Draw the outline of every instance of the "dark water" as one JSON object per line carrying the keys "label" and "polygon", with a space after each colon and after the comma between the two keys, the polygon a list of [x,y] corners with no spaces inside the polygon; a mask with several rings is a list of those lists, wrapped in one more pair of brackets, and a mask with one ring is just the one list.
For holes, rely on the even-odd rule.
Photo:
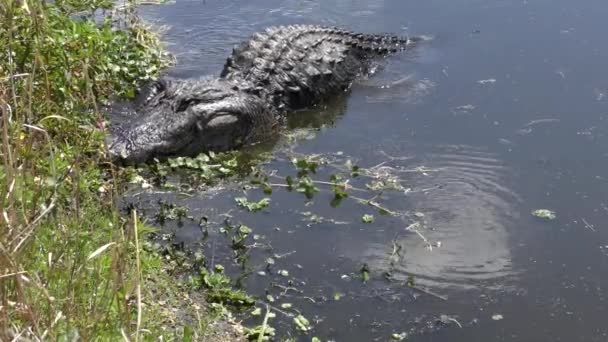
{"label": "dark water", "polygon": [[[290,332],[292,319],[281,314],[272,322],[282,336],[294,335],[306,342],[314,335],[325,341],[388,341],[392,333],[409,332],[412,341],[608,341],[608,231],[606,224],[608,217],[608,46],[606,42],[608,3],[604,0],[554,1],[457,0],[211,1],[184,1],[143,8],[147,19],[170,26],[165,38],[179,63],[169,74],[183,79],[218,73],[234,45],[267,25],[313,23],[343,26],[356,31],[422,34],[435,38],[412,53],[389,58],[373,77],[355,84],[349,97],[292,119],[293,133],[307,126],[324,126],[310,139],[301,139],[289,149],[301,153],[330,155],[340,161],[350,159],[362,166],[399,175],[408,190],[384,192],[380,202],[398,213],[393,216],[379,216],[373,208],[348,200],[334,209],[328,204],[332,194],[322,193],[308,203],[302,195],[278,189],[272,195],[269,209],[251,215],[236,207],[233,198],[244,194],[233,189],[180,196],[176,193],[139,195],[142,201],[166,198],[189,207],[193,216],[205,215],[221,223],[221,214],[231,209],[232,221],[247,223],[272,250],[259,249],[251,254],[250,267],[258,267],[242,281],[248,290],[264,298],[267,291],[279,298],[273,305],[289,302],[313,322],[314,330],[306,336]],[[290,163],[275,146],[277,156],[264,167],[283,176],[294,172]],[[265,258],[274,254],[288,254],[274,262],[273,271],[287,269],[290,277],[257,274]],[[193,245],[201,240],[199,227],[187,224],[176,230],[178,238]],[[550,222],[532,216],[530,211],[540,208],[555,210],[558,218]],[[222,258],[221,239],[212,233],[214,256],[229,268],[230,258]],[[370,267],[370,281],[364,284],[356,276],[364,263]],[[298,288],[282,296],[274,283]],[[303,212],[309,212],[326,218],[313,224]],[[375,214],[373,224],[361,223],[361,214]],[[402,285],[409,278],[427,293]],[[331,170],[323,169],[314,178],[327,180]],[[256,200],[264,195],[255,189],[245,195]],[[391,283],[382,276],[387,270],[393,275]],[[455,321],[437,322],[445,314]],[[359,195],[369,199],[373,194],[370,190]],[[345,294],[338,302],[333,297],[337,292]]]}

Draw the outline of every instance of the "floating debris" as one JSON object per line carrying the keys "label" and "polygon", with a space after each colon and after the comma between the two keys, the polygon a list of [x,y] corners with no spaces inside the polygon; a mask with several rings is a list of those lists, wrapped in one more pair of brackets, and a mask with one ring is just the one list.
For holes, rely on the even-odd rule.
{"label": "floating debris", "polygon": [[554,118],[544,118],[546,119],[541,119],[533,120],[525,124],[522,128],[517,130],[515,134],[522,135],[526,135],[532,133],[532,132],[537,126],[553,123],[558,123],[562,120]]}
{"label": "floating debris", "polygon": [[482,85],[488,84],[492,84],[496,82],[497,80],[493,78],[489,79],[479,80],[476,82]]}
{"label": "floating debris", "polygon": [[603,101],[606,97],[606,92],[599,89],[594,89],[595,96],[597,101]]}
{"label": "floating debris", "polygon": [[466,104],[468,105],[462,105],[455,108],[454,108],[453,112],[456,113],[468,113],[476,109],[476,107],[475,106],[471,104]]}
{"label": "floating debris", "polygon": [[556,218],[556,214],[554,211],[547,209],[539,209],[532,211],[532,215],[537,217],[549,220],[553,220]]}
{"label": "floating debris", "polygon": [[492,315],[492,320],[499,321],[497,320],[502,320],[504,318],[502,314],[496,314]]}
{"label": "floating debris", "polygon": [[415,217],[420,218],[424,218],[425,216],[425,214],[421,212],[415,212],[414,215]]}
{"label": "floating debris", "polygon": [[564,70],[560,69],[556,70],[555,73],[561,77],[563,79],[567,78],[566,77],[566,72]]}
{"label": "floating debris", "polygon": [[401,332],[403,333],[394,333],[391,335],[391,339],[397,341],[402,341],[406,339],[408,335],[406,332]]}
{"label": "floating debris", "polygon": [[500,144],[505,145],[513,145],[513,142],[509,140],[504,138],[501,138],[498,140]]}
{"label": "floating debris", "polygon": [[460,322],[453,317],[448,315],[442,314],[441,316],[440,314],[439,320],[440,322],[447,325],[447,324],[454,323],[460,327],[461,328],[463,327]]}
{"label": "floating debris", "polygon": [[584,223],[585,227],[586,228],[594,232],[596,231],[593,224],[591,224],[588,222],[583,218],[581,218],[581,221]]}
{"label": "floating debris", "polygon": [[545,118],[543,119],[539,119],[533,120],[524,125],[526,127],[535,126],[540,124],[553,123],[558,123],[562,120],[555,118]]}

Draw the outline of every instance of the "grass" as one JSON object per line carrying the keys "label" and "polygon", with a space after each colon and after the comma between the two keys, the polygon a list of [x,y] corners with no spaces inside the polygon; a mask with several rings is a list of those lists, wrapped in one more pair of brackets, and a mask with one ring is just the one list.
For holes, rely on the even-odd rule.
{"label": "grass", "polygon": [[104,140],[106,123],[101,109],[113,96],[132,97],[140,81],[152,78],[170,62],[156,36],[135,16],[133,3],[125,3],[118,9],[112,2],[101,0],[66,0],[50,2],[42,0],[0,0],[0,137],[0,309],[0,340],[147,340],[161,336],[166,340],[185,340],[204,335],[211,319],[171,278],[161,257],[142,248],[144,237],[151,229],[138,221],[136,212],[121,216],[114,204],[122,176],[107,160]]}

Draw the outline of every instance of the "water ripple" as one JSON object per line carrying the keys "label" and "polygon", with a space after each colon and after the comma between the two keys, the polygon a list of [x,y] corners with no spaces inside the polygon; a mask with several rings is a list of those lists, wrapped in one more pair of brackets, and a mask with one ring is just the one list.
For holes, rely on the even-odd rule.
{"label": "water ripple", "polygon": [[372,260],[375,267],[391,271],[394,277],[403,281],[413,275],[418,283],[434,287],[454,287],[463,289],[478,288],[505,288],[505,279],[514,276],[509,239],[509,225],[518,217],[513,205],[519,202],[518,196],[505,183],[505,177],[511,170],[493,154],[483,152],[467,146],[448,146],[426,156],[424,162],[425,166],[435,171],[418,176],[411,182],[421,188],[435,188],[429,192],[414,193],[410,199],[419,213],[416,225],[398,235],[395,242],[402,247],[401,257],[396,263],[394,258],[387,258],[387,246],[380,244],[369,246],[364,258]]}

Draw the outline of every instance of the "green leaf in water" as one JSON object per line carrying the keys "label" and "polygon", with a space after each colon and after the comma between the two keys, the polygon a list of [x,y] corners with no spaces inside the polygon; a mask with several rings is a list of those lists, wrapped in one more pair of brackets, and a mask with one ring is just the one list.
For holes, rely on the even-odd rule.
{"label": "green leaf in water", "polygon": [[248,227],[244,225],[240,225],[239,228],[239,232],[244,235],[247,235],[251,233],[252,232],[251,228]]}
{"label": "green leaf in water", "polygon": [[406,283],[407,286],[412,287],[416,286],[416,280],[414,276],[412,275],[408,275],[408,277]]}
{"label": "green leaf in water", "polygon": [[404,333],[394,333],[391,335],[391,339],[397,341],[402,341],[406,339],[408,335],[406,332],[402,332]]}
{"label": "green leaf in water", "polygon": [[268,195],[272,194],[272,187],[266,182],[262,184],[263,188],[263,192]]}
{"label": "green leaf in water", "polygon": [[240,206],[246,209],[251,212],[255,212],[259,211],[268,206],[270,202],[270,198],[264,198],[257,202],[251,202],[246,199],[248,198],[242,197],[237,197],[239,198],[235,198],[236,203]]}
{"label": "green leaf in water", "polygon": [[312,329],[309,321],[304,316],[300,315],[294,317],[294,322],[296,326],[297,329],[301,331],[306,332],[310,331]]}
{"label": "green leaf in water", "polygon": [[291,190],[293,189],[294,182],[292,177],[291,176],[287,176],[286,179],[286,184],[288,185],[288,189]]}
{"label": "green leaf in water", "polygon": [[351,169],[351,175],[352,177],[356,177],[360,175],[360,167],[356,165],[353,165]]}
{"label": "green leaf in water", "polygon": [[369,272],[370,274],[369,266],[366,264],[364,264],[360,270],[361,277],[364,283],[368,281],[370,277]]}
{"label": "green leaf in water", "polygon": [[373,217],[375,216],[368,214],[366,214],[362,216],[362,221],[365,223],[373,223],[375,218]]}
{"label": "green leaf in water", "polygon": [[546,209],[537,209],[532,212],[532,215],[537,217],[549,220],[553,220],[556,218],[556,214],[554,211]]}
{"label": "green leaf in water", "polygon": [[307,198],[311,199],[314,195],[316,193],[320,191],[314,184],[312,180],[309,177],[305,176],[301,176],[299,182],[297,186],[297,191],[305,194]]}

